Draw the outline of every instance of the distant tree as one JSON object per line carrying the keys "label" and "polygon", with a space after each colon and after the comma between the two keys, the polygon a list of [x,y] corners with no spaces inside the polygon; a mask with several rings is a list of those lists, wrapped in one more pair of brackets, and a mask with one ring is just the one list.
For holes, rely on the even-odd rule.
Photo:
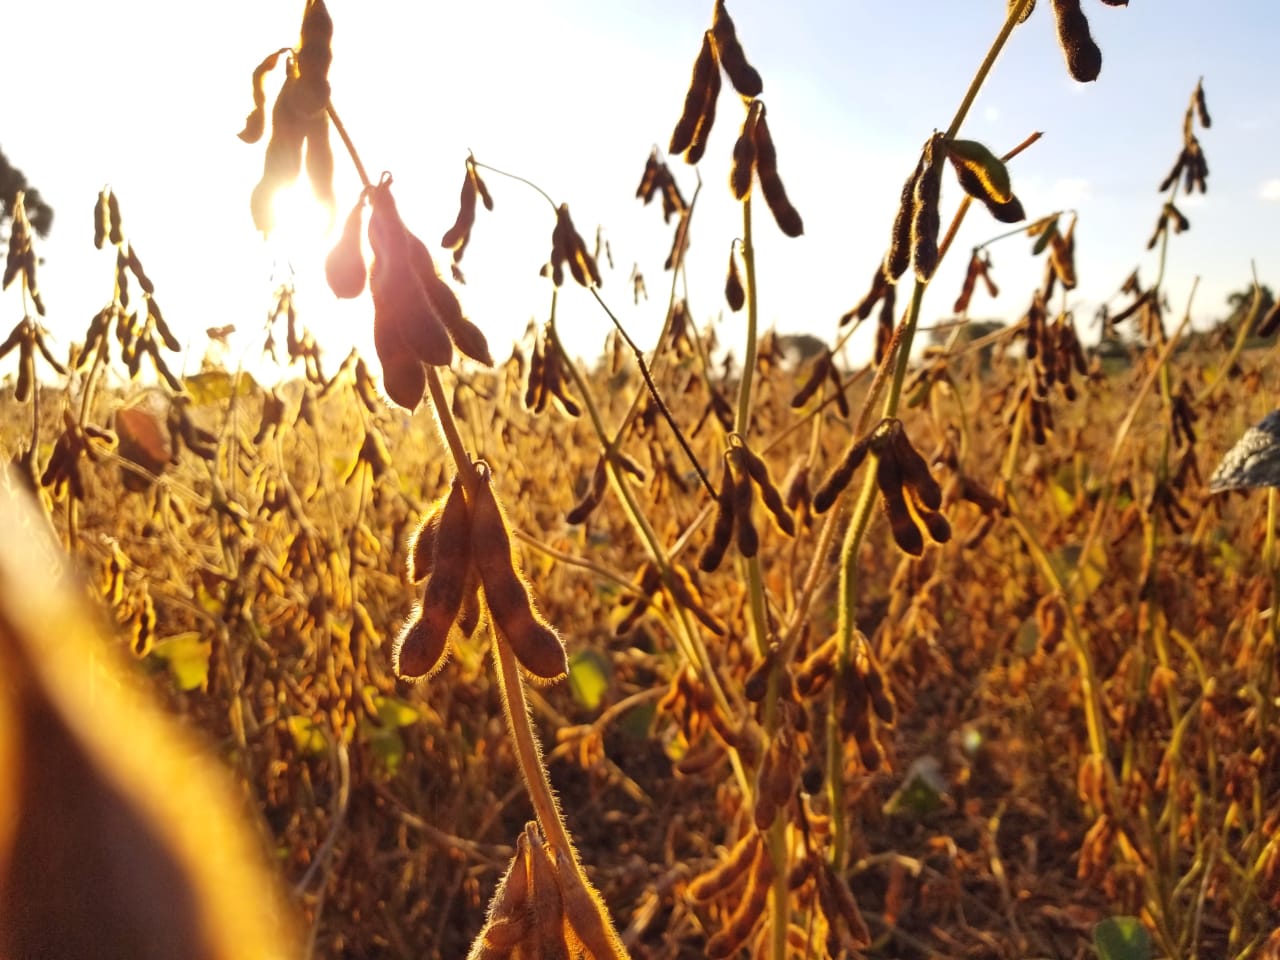
{"label": "distant tree", "polygon": [[[1254,288],[1250,286],[1228,294],[1226,301],[1231,310],[1227,317],[1220,324],[1227,327],[1233,332],[1237,330],[1239,325],[1248,315],[1252,306],[1254,297]],[[1275,302],[1273,292],[1269,285],[1261,284],[1262,296],[1261,307],[1255,318],[1255,324],[1261,321],[1268,313]],[[1254,335],[1255,331],[1251,329],[1249,335]]]}
{"label": "distant tree", "polygon": [[778,336],[778,343],[795,367],[802,366],[815,356],[827,349],[828,345],[825,340],[810,334],[786,334]]}
{"label": "distant tree", "polygon": [[[948,343],[958,324],[957,345],[961,346],[984,338],[1005,328],[1006,322],[997,319],[963,320],[957,317],[942,321],[930,331],[930,342],[939,346]],[[989,370],[993,351],[992,345],[988,345],[980,349],[980,368],[984,371]]]}
{"label": "distant tree", "polygon": [[24,206],[29,221],[39,236],[46,237],[50,231],[54,214],[53,209],[42,199],[38,190],[29,186],[23,172],[10,164],[4,154],[0,150],[0,223],[11,219],[14,202],[19,191],[24,193]]}

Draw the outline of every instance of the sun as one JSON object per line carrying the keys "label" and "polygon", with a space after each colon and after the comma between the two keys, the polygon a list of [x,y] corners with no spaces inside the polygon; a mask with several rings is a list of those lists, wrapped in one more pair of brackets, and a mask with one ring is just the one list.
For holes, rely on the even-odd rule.
{"label": "sun", "polygon": [[275,226],[266,239],[268,248],[277,261],[291,264],[295,270],[307,270],[322,264],[329,250],[337,239],[337,222],[335,212],[317,199],[308,183],[302,177],[293,183],[278,189],[271,200]]}

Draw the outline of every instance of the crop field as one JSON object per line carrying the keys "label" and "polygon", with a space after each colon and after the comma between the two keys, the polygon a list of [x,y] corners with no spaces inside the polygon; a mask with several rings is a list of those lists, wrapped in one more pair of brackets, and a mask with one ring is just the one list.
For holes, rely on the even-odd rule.
{"label": "crop field", "polygon": [[[128,234],[128,201],[104,188],[94,209],[97,247],[117,251],[114,288],[67,358],[50,349],[41,323],[40,234],[20,195],[10,211],[0,393],[0,503],[0,957],[639,958],[1280,958],[1280,706],[1276,675],[1280,573],[1271,435],[1260,431],[1252,460],[1214,471],[1280,392],[1274,341],[1280,311],[1257,281],[1232,322],[1199,332],[1166,293],[1165,251],[1189,225],[1178,204],[1207,188],[1211,83],[1191,81],[1175,166],[1150,172],[1159,267],[1125,279],[1098,327],[1074,313],[1076,214],[1022,208],[1016,160],[1036,136],[1002,154],[960,132],[993,60],[1036,3],[1009,0],[1006,18],[947,129],[928,132],[902,185],[881,261],[855,266],[861,297],[825,336],[782,335],[760,322],[754,236],[805,231],[784,184],[804,175],[802,158],[775,148],[747,33],[715,2],[669,145],[636,162],[637,198],[668,226],[667,273],[648,277],[647,295],[665,319],[654,350],[641,349],[599,291],[603,242],[546,193],[548,311],[509,352],[461,307],[463,251],[503,218],[503,196],[541,188],[463,155],[457,221],[434,223],[396,204],[397,179],[367,172],[327,79],[334,22],[322,0],[307,0],[298,41],[260,64],[242,140],[263,157],[263,178],[245,208],[268,233],[275,190],[304,176],[346,224],[324,267],[336,298],[370,297],[374,352],[324,355],[288,283],[277,291],[266,336],[285,376],[276,383],[221,363],[182,376],[175,338]],[[701,192],[728,188],[741,206],[741,234],[728,249],[718,327],[688,305],[685,258]],[[969,323],[970,305],[997,294],[989,250],[955,247],[960,222],[979,217],[1037,263],[1038,285],[1002,292],[1010,323]],[[1033,13],[1056,21],[1065,71],[1087,83],[1102,62],[1086,17],[1101,4],[1054,0]],[[590,362],[564,348],[556,310],[568,296],[594,299],[611,330]],[[713,122],[740,130],[724,171],[689,189]],[[358,198],[333,196],[333,167],[353,162],[364,184]],[[962,290],[930,286],[944,258],[969,262]],[[875,356],[853,361],[845,343],[863,323],[876,329]],[[70,581],[46,585],[38,542],[48,539]],[[955,298],[952,321],[922,329],[923,304]],[[940,216],[940,192],[965,197],[953,219]]]}

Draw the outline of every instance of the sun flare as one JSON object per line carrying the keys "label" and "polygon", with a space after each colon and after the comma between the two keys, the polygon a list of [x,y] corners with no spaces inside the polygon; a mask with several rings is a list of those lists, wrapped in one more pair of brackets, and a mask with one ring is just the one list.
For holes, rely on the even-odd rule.
{"label": "sun flare", "polygon": [[279,189],[275,194],[272,201],[274,228],[267,238],[268,248],[279,261],[297,265],[322,263],[337,237],[337,223],[335,213],[318,200],[305,180],[301,178],[294,183]]}

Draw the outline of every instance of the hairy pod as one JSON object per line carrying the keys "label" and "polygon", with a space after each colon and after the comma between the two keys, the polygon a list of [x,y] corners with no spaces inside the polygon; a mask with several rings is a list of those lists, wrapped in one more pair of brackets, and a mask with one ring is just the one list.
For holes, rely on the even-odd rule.
{"label": "hairy pod", "polygon": [[809,488],[810,465],[807,460],[802,456],[795,461],[789,469],[783,483],[784,493],[784,503],[789,511],[807,510],[811,501],[811,494]]}
{"label": "hairy pod", "polygon": [[759,178],[761,190],[779,228],[786,236],[794,238],[802,235],[804,231],[802,218],[788,197],[777,169],[777,157],[762,104],[758,118],[752,130],[752,135],[756,149],[756,168]]}
{"label": "hairy pod", "polygon": [[904,552],[917,557],[923,554],[923,537],[907,505],[903,488],[903,476],[898,460],[889,450],[878,458],[876,477],[882,496],[884,507],[895,541]]}
{"label": "hairy pod", "polygon": [[821,514],[826,512],[834,503],[839,494],[848,486],[856,470],[865,458],[868,451],[868,440],[866,438],[851,443],[842,456],[840,460],[823,481],[813,495],[813,508],[815,513]]}
{"label": "hairy pod", "polygon": [[729,460],[738,462],[736,468],[729,471],[732,477],[732,490],[735,532],[735,537],[740,554],[745,558],[751,558],[757,555],[759,548],[759,535],[752,516],[752,511],[754,503],[753,484],[742,462],[739,447],[737,451],[731,451]]}
{"label": "hairy pod", "polygon": [[741,132],[733,147],[730,180],[731,191],[736,200],[743,200],[749,196],[754,176],[757,160],[757,150],[754,129],[761,109],[754,103],[745,116]]}
{"label": "hairy pod", "polygon": [[727,632],[727,627],[707,607],[688,572],[679,563],[672,563],[671,568],[672,575],[668,582],[668,587],[675,602],[690,611],[708,630],[719,636],[724,636]]}
{"label": "hairy pod", "polygon": [[[883,262],[876,267],[871,286],[862,300],[850,311],[859,321],[866,320],[870,315],[876,304],[883,298],[893,296],[896,287],[890,281]],[[842,318],[842,326],[846,321]]]}
{"label": "hairy pod", "polygon": [[101,250],[105,242],[108,225],[108,218],[106,192],[105,190],[99,193],[95,206],[94,217],[94,248]]}
{"label": "hairy pod", "polygon": [[559,889],[563,900],[564,914],[571,937],[572,956],[580,955],[608,960],[624,960],[628,955],[616,931],[610,922],[607,909],[600,895],[590,883],[580,879],[580,869],[570,862],[563,851],[556,849],[554,853],[554,866],[561,881]]}
{"label": "hairy pod", "polygon": [[747,885],[737,906],[723,928],[707,940],[705,953],[709,960],[722,960],[732,954],[744,944],[764,912],[768,899],[768,894],[774,873],[773,862],[763,842],[757,847],[747,875]]}
{"label": "hairy pod", "polygon": [[861,657],[858,668],[863,677],[863,680],[872,709],[882,723],[889,725],[894,724],[895,710],[893,698],[885,682],[882,671],[868,656]]}
{"label": "hairy pod", "polygon": [[393,651],[393,662],[398,676],[409,679],[431,675],[443,665],[448,647],[448,639],[457,619],[467,583],[471,549],[470,518],[461,481],[455,476],[450,492],[438,514],[439,518],[433,537],[431,571],[420,605],[410,627],[406,627]]}
{"label": "hairy pod", "polygon": [[367,270],[361,246],[361,232],[364,202],[362,196],[353,207],[346,219],[339,240],[327,256],[325,262],[326,279],[333,294],[340,299],[354,299],[364,292],[367,275]]}
{"label": "hairy pod", "polygon": [[588,252],[585,242],[573,224],[567,204],[562,203],[557,210],[557,223],[553,233],[553,251],[558,251],[558,256],[568,263],[570,271],[576,282],[585,287],[600,286],[601,278],[595,258]]}
{"label": "hairy pod", "polygon": [[587,493],[579,503],[574,506],[566,517],[566,522],[570,524],[578,524],[583,523],[601,502],[607,481],[606,463],[603,456],[597,460]]}
{"label": "hairy pod", "polygon": [[479,477],[471,513],[471,551],[492,619],[520,663],[535,678],[548,681],[557,679],[567,673],[567,659],[564,646],[558,635],[534,609],[527,584],[516,568],[506,521],[492,489],[490,472],[486,464],[478,464]]}
{"label": "hairy pod", "polygon": [[460,194],[460,202],[459,211],[454,223],[441,239],[441,247],[459,252],[454,259],[460,259],[460,250],[465,244],[474,224],[476,212],[477,188],[472,172],[470,162],[467,162]]}
{"label": "hairy pod", "polygon": [[407,574],[410,582],[419,583],[431,575],[434,562],[436,542],[444,505],[444,500],[436,503],[417,526],[409,540],[407,562]]}
{"label": "hairy pod", "polygon": [[1057,36],[1065,58],[1070,75],[1078,82],[1090,82],[1097,79],[1102,65],[1102,55],[1091,35],[1088,21],[1081,8],[1080,0],[1051,0],[1056,22]]}
{"label": "hairy pod", "polygon": [[699,568],[704,572],[712,572],[718,568],[733,537],[735,503],[733,477],[726,457],[716,498],[716,506],[711,537],[701,553],[699,560]]}
{"label": "hairy pod", "polygon": [[692,880],[687,889],[690,899],[701,904],[711,901],[731,888],[742,876],[758,854],[760,845],[760,836],[758,832],[749,831],[739,838],[726,857],[713,867]]}
{"label": "hairy pod", "polygon": [[748,62],[736,34],[736,28],[722,0],[717,0],[711,33],[719,63],[724,69],[736,91],[742,96],[749,99],[757,97],[762,93],[763,86],[761,76]]}
{"label": "hairy pod", "polygon": [[752,668],[744,682],[744,695],[748,701],[755,703],[763,701],[767,693],[768,681],[770,675],[777,663],[778,644],[773,643],[764,655]]}
{"label": "hairy pod", "polygon": [[715,95],[719,88],[720,80],[710,32],[704,32],[701,46],[693,68],[690,83],[685,99],[682,113],[672,134],[668,149],[669,154],[685,154],[690,148],[700,127],[704,125],[704,119],[708,103],[714,117]]}
{"label": "hairy pod", "polygon": [[800,409],[812,398],[827,377],[832,361],[832,356],[830,350],[824,350],[814,358],[807,377],[791,400],[789,405],[794,409]]}
{"label": "hairy pod", "polygon": [[913,209],[910,229],[911,261],[918,279],[928,283],[936,269],[938,261],[938,236],[940,225],[941,158],[935,149],[942,141],[941,136],[935,136],[926,143],[922,159],[922,171],[915,184],[913,194]]}
{"label": "hairy pod", "polygon": [[536,946],[534,952],[538,957],[568,958],[570,953],[564,938],[564,905],[556,869],[535,824],[531,822],[526,828],[529,854],[529,897],[532,922],[531,939]]}
{"label": "hairy pod", "polygon": [[774,518],[779,528],[788,536],[795,536],[795,527],[794,520],[784,504],[781,494],[770,478],[766,463],[744,444],[738,449],[751,479],[759,489],[766,508]]}
{"label": "hairy pod", "polygon": [[745,290],[739,273],[737,260],[736,245],[731,245],[725,288],[725,295],[726,301],[732,311],[737,312],[741,310],[745,303]]}
{"label": "hairy pod", "polygon": [[967,268],[961,291],[953,306],[953,312],[957,314],[964,314],[968,311],[971,299],[975,288],[977,277],[981,271],[979,255],[975,250],[972,254]]}
{"label": "hairy pod", "polygon": [[894,220],[889,248],[886,254],[882,270],[888,280],[895,281],[903,274],[911,263],[912,237],[912,226],[916,204],[915,199],[918,183],[924,171],[926,163],[926,153],[922,152],[915,168],[904,184],[901,192],[899,207]]}
{"label": "hairy pod", "polygon": [[1211,118],[1207,109],[1207,105],[1203,85],[1202,77],[1198,82],[1193,96],[1196,109],[1201,126],[1206,129],[1211,127]]}
{"label": "hairy pod", "polygon": [[407,262],[376,255],[371,266],[369,279],[374,309],[375,346],[384,368],[384,377],[389,364],[403,363],[408,359],[434,365],[448,365],[452,358],[452,343],[445,328],[433,310],[421,283]]}
{"label": "hairy pod", "polygon": [[252,76],[252,86],[254,107],[246,119],[244,128],[238,135],[243,142],[251,144],[258,142],[265,130],[265,75],[274,68],[282,52],[278,51],[271,54],[256,67]]}
{"label": "hairy pod", "polygon": [[426,245],[416,235],[406,231],[408,250],[413,268],[435,316],[444,327],[453,344],[466,356],[487,367],[492,367],[494,362],[484,334],[478,327],[464,316],[458,298],[450,286],[442,279]]}
{"label": "hairy pod", "polygon": [[940,508],[942,500],[941,488],[933,477],[927,463],[910,442],[900,425],[894,430],[890,444],[890,456],[895,457],[900,470],[903,483],[915,491],[920,501],[934,511]]}
{"label": "hairy pod", "polygon": [[299,80],[291,75],[286,78],[273,106],[271,133],[264,156],[263,174],[251,197],[251,209],[257,229],[266,235],[274,228],[274,213],[271,206],[275,193],[279,188],[295,181],[302,169],[306,127],[296,108],[300,93]]}

